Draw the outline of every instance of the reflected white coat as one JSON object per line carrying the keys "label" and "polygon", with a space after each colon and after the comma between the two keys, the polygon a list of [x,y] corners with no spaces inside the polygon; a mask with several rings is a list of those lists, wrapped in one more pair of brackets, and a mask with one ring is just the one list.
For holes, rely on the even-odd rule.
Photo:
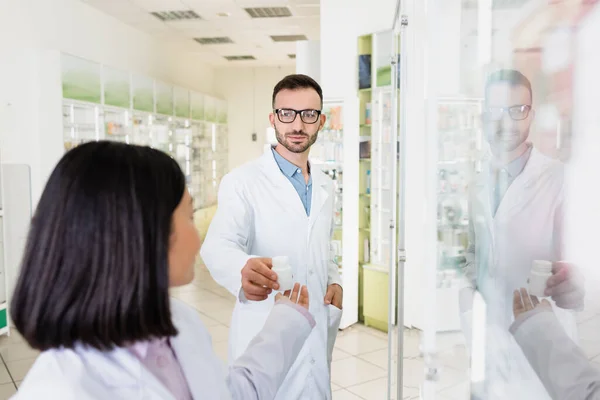
{"label": "reflected white coat", "polygon": [[[513,291],[522,287],[527,288],[531,265],[534,260],[561,261],[562,229],[562,216],[564,189],[564,166],[558,161],[548,158],[534,148],[524,169],[507,190],[495,215],[492,214],[490,195],[492,191],[490,175],[484,172],[490,168],[484,164],[483,170],[471,191],[469,221],[469,247],[467,253],[467,265],[465,270],[467,290],[476,289],[482,293],[488,308],[486,352],[488,362],[496,365],[492,371],[488,371],[488,379],[510,382],[509,387],[516,388],[523,385],[511,398],[538,399],[549,397],[507,329],[514,320],[512,309]],[[574,312],[554,307],[557,317],[571,338],[575,339],[577,333]],[[465,322],[465,329],[471,329],[470,322]],[[463,312],[467,311],[463,302],[461,306]]]}

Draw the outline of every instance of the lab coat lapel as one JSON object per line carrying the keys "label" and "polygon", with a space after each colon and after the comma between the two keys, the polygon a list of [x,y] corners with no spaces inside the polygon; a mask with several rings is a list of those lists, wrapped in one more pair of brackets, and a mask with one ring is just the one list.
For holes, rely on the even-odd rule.
{"label": "lab coat lapel", "polygon": [[506,192],[499,206],[497,214],[497,219],[507,220],[511,218],[522,209],[527,201],[527,197],[536,194],[530,189],[535,185],[540,173],[540,168],[543,168],[540,162],[542,160],[538,151],[534,148],[531,153],[530,157],[521,174],[517,176]]}
{"label": "lab coat lapel", "polygon": [[117,391],[143,387],[145,392],[157,395],[151,399],[159,399],[174,400],[173,396],[155,376],[143,366],[141,362],[126,348],[117,348],[109,352],[103,352],[93,349],[85,349],[81,346],[80,354],[85,354],[86,361],[95,366],[104,386]]}
{"label": "lab coat lapel", "polygon": [[[208,398],[217,400],[222,398],[222,394],[220,390],[222,383],[221,378],[223,371],[216,371],[208,366],[210,365],[202,362],[206,358],[201,351],[198,343],[198,339],[192,330],[186,328],[185,316],[179,314],[175,311],[172,315],[173,321],[179,332],[176,337],[171,338],[170,342],[186,379],[192,395],[193,399]],[[203,382],[214,382],[211,387],[202,386],[199,376],[204,376]],[[208,352],[212,349],[206,349]]]}
{"label": "lab coat lapel", "polygon": [[310,228],[312,228],[329,197],[329,194],[327,190],[327,183],[326,179],[330,179],[320,171],[316,170],[311,173],[313,185],[310,218]]}
{"label": "lab coat lapel", "polygon": [[[490,175],[486,172],[482,172],[476,182],[476,197],[477,205],[476,209],[479,211],[475,217],[476,219],[475,223],[484,223],[489,235],[492,240],[494,235],[493,222],[494,218],[492,212],[491,199],[490,192],[491,194]],[[488,171],[487,167],[484,171]],[[483,217],[484,221],[480,221]]]}
{"label": "lab coat lapel", "polygon": [[[294,210],[292,211],[305,219],[306,217],[306,212],[300,198],[293,185],[281,171],[273,155],[271,146],[265,152],[261,160],[261,165],[266,177],[273,186],[278,189],[277,194],[278,198],[274,199],[270,201],[284,202],[293,206],[289,208]],[[313,182],[313,198],[314,196],[314,180]]]}

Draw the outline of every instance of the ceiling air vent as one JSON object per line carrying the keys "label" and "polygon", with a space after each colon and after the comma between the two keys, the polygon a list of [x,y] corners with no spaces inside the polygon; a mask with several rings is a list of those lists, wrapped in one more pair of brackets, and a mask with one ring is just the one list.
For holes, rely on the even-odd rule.
{"label": "ceiling air vent", "polygon": [[[492,9],[516,9],[520,8],[531,0],[494,0],[490,3],[492,3]],[[477,9],[479,6],[478,0],[463,0],[463,9]]]}
{"label": "ceiling air vent", "polygon": [[296,54],[288,54],[288,57],[291,59],[296,59]]}
{"label": "ceiling air vent", "polygon": [[203,45],[227,44],[233,43],[232,39],[228,37],[204,37],[200,38],[194,38],[195,41]]}
{"label": "ceiling air vent", "polygon": [[253,18],[272,18],[291,17],[292,13],[288,7],[258,7],[254,8],[245,8],[245,11]]}
{"label": "ceiling air vent", "polygon": [[169,11],[155,12],[151,12],[151,14],[162,21],[166,22],[187,20],[202,19],[197,13],[192,10],[183,10],[181,11]]}
{"label": "ceiling air vent", "polygon": [[275,35],[270,38],[275,42],[287,42],[304,41],[308,38],[304,35]]}
{"label": "ceiling air vent", "polygon": [[255,60],[257,59],[253,56],[249,55],[244,55],[240,56],[225,56],[225,58],[229,61],[236,61],[251,60]]}

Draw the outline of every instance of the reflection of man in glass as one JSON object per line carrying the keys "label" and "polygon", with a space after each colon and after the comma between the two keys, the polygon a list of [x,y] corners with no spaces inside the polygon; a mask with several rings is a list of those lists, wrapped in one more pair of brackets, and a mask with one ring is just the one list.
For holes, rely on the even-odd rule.
{"label": "reflection of man in glass", "polygon": [[[549,397],[507,330],[512,321],[512,295],[514,290],[527,285],[533,260],[559,261],[561,257],[563,187],[563,164],[541,154],[528,141],[531,125],[535,116],[531,84],[525,76],[515,70],[501,70],[491,75],[486,83],[483,119],[485,137],[490,147],[491,153],[476,181],[471,186],[469,244],[465,271],[466,283],[460,294],[463,325],[469,345],[471,341],[471,310],[474,291],[478,290],[485,301],[487,309],[485,348],[486,361],[484,398],[540,399]],[[569,334],[575,336],[575,321],[572,312],[557,308],[557,314]]]}

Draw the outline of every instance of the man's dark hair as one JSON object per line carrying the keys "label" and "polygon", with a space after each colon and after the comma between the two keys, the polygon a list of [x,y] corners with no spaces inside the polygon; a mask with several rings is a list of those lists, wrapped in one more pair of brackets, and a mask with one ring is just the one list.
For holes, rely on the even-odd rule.
{"label": "man's dark hair", "polygon": [[321,86],[312,78],[306,75],[300,74],[293,74],[285,77],[274,87],[272,99],[272,107],[275,108],[275,100],[278,93],[283,90],[313,89],[316,91],[320,98],[322,107],[323,101],[323,94]]}
{"label": "man's dark hair", "polygon": [[78,343],[102,350],[159,337],[175,336],[178,332],[172,322],[168,292],[169,284],[168,255],[173,213],[186,191],[185,178],[177,162],[164,153],[151,148],[104,141],[83,144],[66,153],[56,166],[45,187],[32,220],[19,278],[13,296],[10,312],[16,327],[31,347],[40,350],[62,347],[72,348]]}
{"label": "man's dark hair", "polygon": [[516,70],[507,69],[503,69],[495,72],[489,75],[485,87],[485,94],[487,99],[488,88],[493,84],[498,83],[507,83],[513,86],[517,86],[521,85],[527,88],[530,94],[531,101],[533,102],[533,97],[532,88],[531,84],[529,80],[525,75],[520,72]]}

